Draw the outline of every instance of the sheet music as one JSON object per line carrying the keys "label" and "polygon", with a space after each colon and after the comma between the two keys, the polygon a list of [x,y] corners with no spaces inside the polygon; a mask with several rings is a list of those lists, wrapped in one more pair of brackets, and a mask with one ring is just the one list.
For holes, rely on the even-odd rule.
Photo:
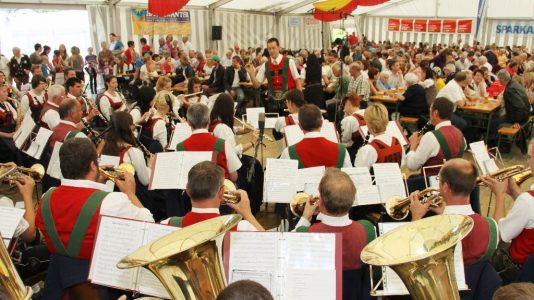
{"label": "sheet music", "polygon": [[[401,128],[397,122],[398,121],[389,121],[389,122],[386,128],[386,133],[397,138],[402,146],[404,146],[408,144],[408,140],[401,129]],[[360,126],[360,130],[363,137],[367,136],[368,132],[368,128],[367,125],[363,125],[365,126]],[[374,139],[374,135],[369,135],[369,142],[373,140]]]}
{"label": "sheet music", "polygon": [[63,143],[59,142],[56,142],[53,150],[51,156],[49,164],[47,170],[47,174],[51,177],[57,179],[61,179],[63,178],[61,172],[59,156],[59,152],[61,147]]}
{"label": "sheet music", "polygon": [[274,274],[269,272],[252,271],[246,270],[232,270],[231,276],[233,282],[241,280],[251,280],[256,282],[260,284],[268,290],[270,291],[275,290],[274,283],[275,283]]}
{"label": "sheet music", "polygon": [[171,150],[175,150],[177,145],[185,140],[191,136],[192,132],[192,130],[188,123],[178,123],[176,125],[175,123],[175,128],[168,148]]}
{"label": "sheet music", "polygon": [[291,270],[291,269],[287,271],[287,280],[285,286],[285,295],[284,299],[299,300],[319,299],[324,300],[336,300],[336,270]]}
{"label": "sheet music", "polygon": [[378,164],[373,164],[373,169],[375,177],[376,184],[378,188],[380,195],[380,200],[385,201],[392,196],[399,196],[406,197],[406,191],[401,171],[399,165],[396,163],[382,163]]}
{"label": "sheet music", "polygon": [[265,125],[265,129],[266,128],[274,129],[278,118],[278,114],[272,114],[266,113]]}
{"label": "sheet music", "polygon": [[151,181],[149,185],[149,190],[161,189],[176,189],[178,185],[179,181],[180,171],[183,158],[182,152],[161,152],[156,154],[155,159],[153,166],[152,175]]}
{"label": "sheet music", "polygon": [[[301,128],[297,125],[292,125],[284,127],[284,129],[287,146],[291,146],[299,142],[304,138],[304,134]],[[334,124],[326,120],[324,120],[320,131],[322,136],[329,140],[333,142],[338,143],[338,138],[336,130]]]}
{"label": "sheet music", "polygon": [[327,120],[323,120],[323,123],[321,129],[321,134],[327,139],[333,142],[338,143],[339,141],[336,129],[334,123],[330,122]]}
{"label": "sheet music", "polygon": [[140,247],[143,239],[145,224],[144,222],[128,220],[105,216],[102,216],[100,221],[90,269],[89,278],[93,283],[108,286],[116,287],[129,290],[135,290],[135,280],[137,276],[138,268],[124,269],[119,269],[115,266],[121,259],[130,254]]}
{"label": "sheet music", "polygon": [[53,132],[52,131],[45,128],[41,127],[38,132],[34,139],[31,143],[29,147],[25,152],[27,154],[37,159],[40,159],[42,155],[44,149]]}
{"label": "sheet music", "polygon": [[[298,169],[297,172],[297,191],[304,191],[305,189],[306,184],[318,184],[323,176],[325,172],[325,166],[320,166],[316,167]],[[316,195],[318,194],[313,194]]]}
{"label": "sheet music", "polygon": [[265,113],[265,107],[255,107],[253,108],[246,108],[246,121],[255,128],[257,128],[259,127],[258,122],[260,112],[261,113]]}
{"label": "sheet music", "polygon": [[354,204],[353,202],[353,206],[359,206],[370,205],[381,204],[382,202],[378,186],[376,185],[359,185],[361,186],[357,187],[356,194],[356,198]]}
{"label": "sheet music", "polygon": [[182,152],[183,156],[179,178],[178,185],[177,189],[185,189],[188,181],[188,174],[192,167],[201,162],[206,161],[212,161],[213,156],[213,152],[209,151],[186,151]]}
{"label": "sheet music", "polygon": [[7,240],[11,240],[13,238],[19,223],[22,219],[25,212],[25,210],[12,207],[0,207],[0,233],[3,239]]}
{"label": "sheet music", "polygon": [[286,254],[281,256],[285,259],[285,264],[288,269],[297,270],[335,270],[335,234],[327,233],[293,233],[289,234],[285,234],[286,250]]}
{"label": "sheet music", "polygon": [[372,185],[373,181],[368,167],[352,167],[350,168],[341,168],[341,171],[345,172],[351,178],[353,182],[356,187],[363,186]]}
{"label": "sheet music", "polygon": [[266,202],[279,203],[289,203],[297,191],[297,179],[298,161],[289,159],[280,159],[268,158],[266,165],[264,189],[264,199]]}
{"label": "sheet music", "polygon": [[474,157],[477,164],[483,175],[485,175],[489,173],[494,172],[498,170],[498,168],[494,160],[490,156],[488,152],[485,144],[483,140],[478,142],[470,143],[469,145]]}
{"label": "sheet music", "polygon": [[31,110],[28,110],[20,126],[13,137],[14,142],[17,148],[20,149],[24,142],[28,139],[36,124],[31,116]]}

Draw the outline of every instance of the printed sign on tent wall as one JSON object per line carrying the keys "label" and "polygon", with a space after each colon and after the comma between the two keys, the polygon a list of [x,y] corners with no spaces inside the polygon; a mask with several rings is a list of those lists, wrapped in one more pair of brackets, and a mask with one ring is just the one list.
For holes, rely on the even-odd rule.
{"label": "printed sign on tent wall", "polygon": [[458,24],[457,33],[471,33],[472,31],[473,20],[458,20]]}
{"label": "printed sign on tent wall", "polygon": [[300,25],[300,16],[289,16],[288,19],[288,27],[299,27]]}
{"label": "printed sign on tent wall", "polygon": [[417,32],[426,32],[427,30],[427,20],[415,20],[414,23],[414,31]]}
{"label": "printed sign on tent wall", "polygon": [[428,23],[428,32],[437,33],[441,32],[441,20],[429,20]]}
{"label": "printed sign on tent wall", "polygon": [[314,28],[318,28],[321,26],[321,22],[316,19],[312,16],[304,16],[304,24],[306,28],[307,29]]}
{"label": "printed sign on tent wall", "polygon": [[455,20],[443,20],[443,32],[446,33],[455,33],[456,31],[456,27],[457,21]]}
{"label": "printed sign on tent wall", "polygon": [[414,31],[413,30],[413,19],[402,19],[401,24],[401,31],[408,32]]}
{"label": "printed sign on tent wall", "polygon": [[400,20],[398,19],[388,19],[388,30],[391,31],[399,31],[400,27]]}

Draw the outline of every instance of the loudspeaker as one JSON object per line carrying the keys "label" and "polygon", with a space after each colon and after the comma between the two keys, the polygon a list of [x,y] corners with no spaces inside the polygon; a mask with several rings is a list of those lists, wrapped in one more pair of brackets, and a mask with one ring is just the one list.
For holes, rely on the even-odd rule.
{"label": "loudspeaker", "polygon": [[221,40],[222,38],[222,26],[212,26],[212,40]]}

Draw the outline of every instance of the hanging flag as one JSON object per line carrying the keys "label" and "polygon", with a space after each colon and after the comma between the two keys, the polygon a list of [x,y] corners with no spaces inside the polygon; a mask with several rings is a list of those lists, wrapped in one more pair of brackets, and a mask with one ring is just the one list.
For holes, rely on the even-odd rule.
{"label": "hanging flag", "polygon": [[148,11],[153,14],[159,16],[165,16],[180,10],[182,8],[190,1],[188,0],[148,0]]}
{"label": "hanging flag", "polygon": [[360,5],[365,6],[371,6],[381,4],[390,0],[328,0],[319,2],[313,4],[315,8],[314,11],[314,18],[318,20],[327,22],[334,21],[341,19],[350,14]]}
{"label": "hanging flag", "polygon": [[486,17],[486,13],[488,4],[488,0],[479,0],[479,2],[477,14],[476,28],[475,33],[475,38],[476,40],[480,40],[481,28],[484,21]]}

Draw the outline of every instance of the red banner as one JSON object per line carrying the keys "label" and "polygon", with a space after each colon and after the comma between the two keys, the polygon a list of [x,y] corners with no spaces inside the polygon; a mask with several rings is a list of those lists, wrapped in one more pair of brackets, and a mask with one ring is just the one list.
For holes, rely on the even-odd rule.
{"label": "red banner", "polygon": [[389,19],[388,22],[388,30],[391,31],[399,31],[400,27],[400,20],[398,19]]}
{"label": "red banner", "polygon": [[458,27],[457,32],[460,33],[471,33],[472,31],[472,20],[458,20]]}
{"label": "red banner", "polygon": [[428,32],[438,33],[441,32],[441,25],[442,21],[440,20],[429,20],[428,23]]}
{"label": "red banner", "polygon": [[427,20],[415,20],[414,23],[414,31],[417,32],[426,32],[427,30]]}
{"label": "red banner", "polygon": [[456,27],[457,21],[455,20],[443,20],[443,32],[446,33],[455,33],[456,31]]}
{"label": "red banner", "polygon": [[413,19],[402,19],[401,24],[401,31],[406,31],[410,32],[413,31]]}

